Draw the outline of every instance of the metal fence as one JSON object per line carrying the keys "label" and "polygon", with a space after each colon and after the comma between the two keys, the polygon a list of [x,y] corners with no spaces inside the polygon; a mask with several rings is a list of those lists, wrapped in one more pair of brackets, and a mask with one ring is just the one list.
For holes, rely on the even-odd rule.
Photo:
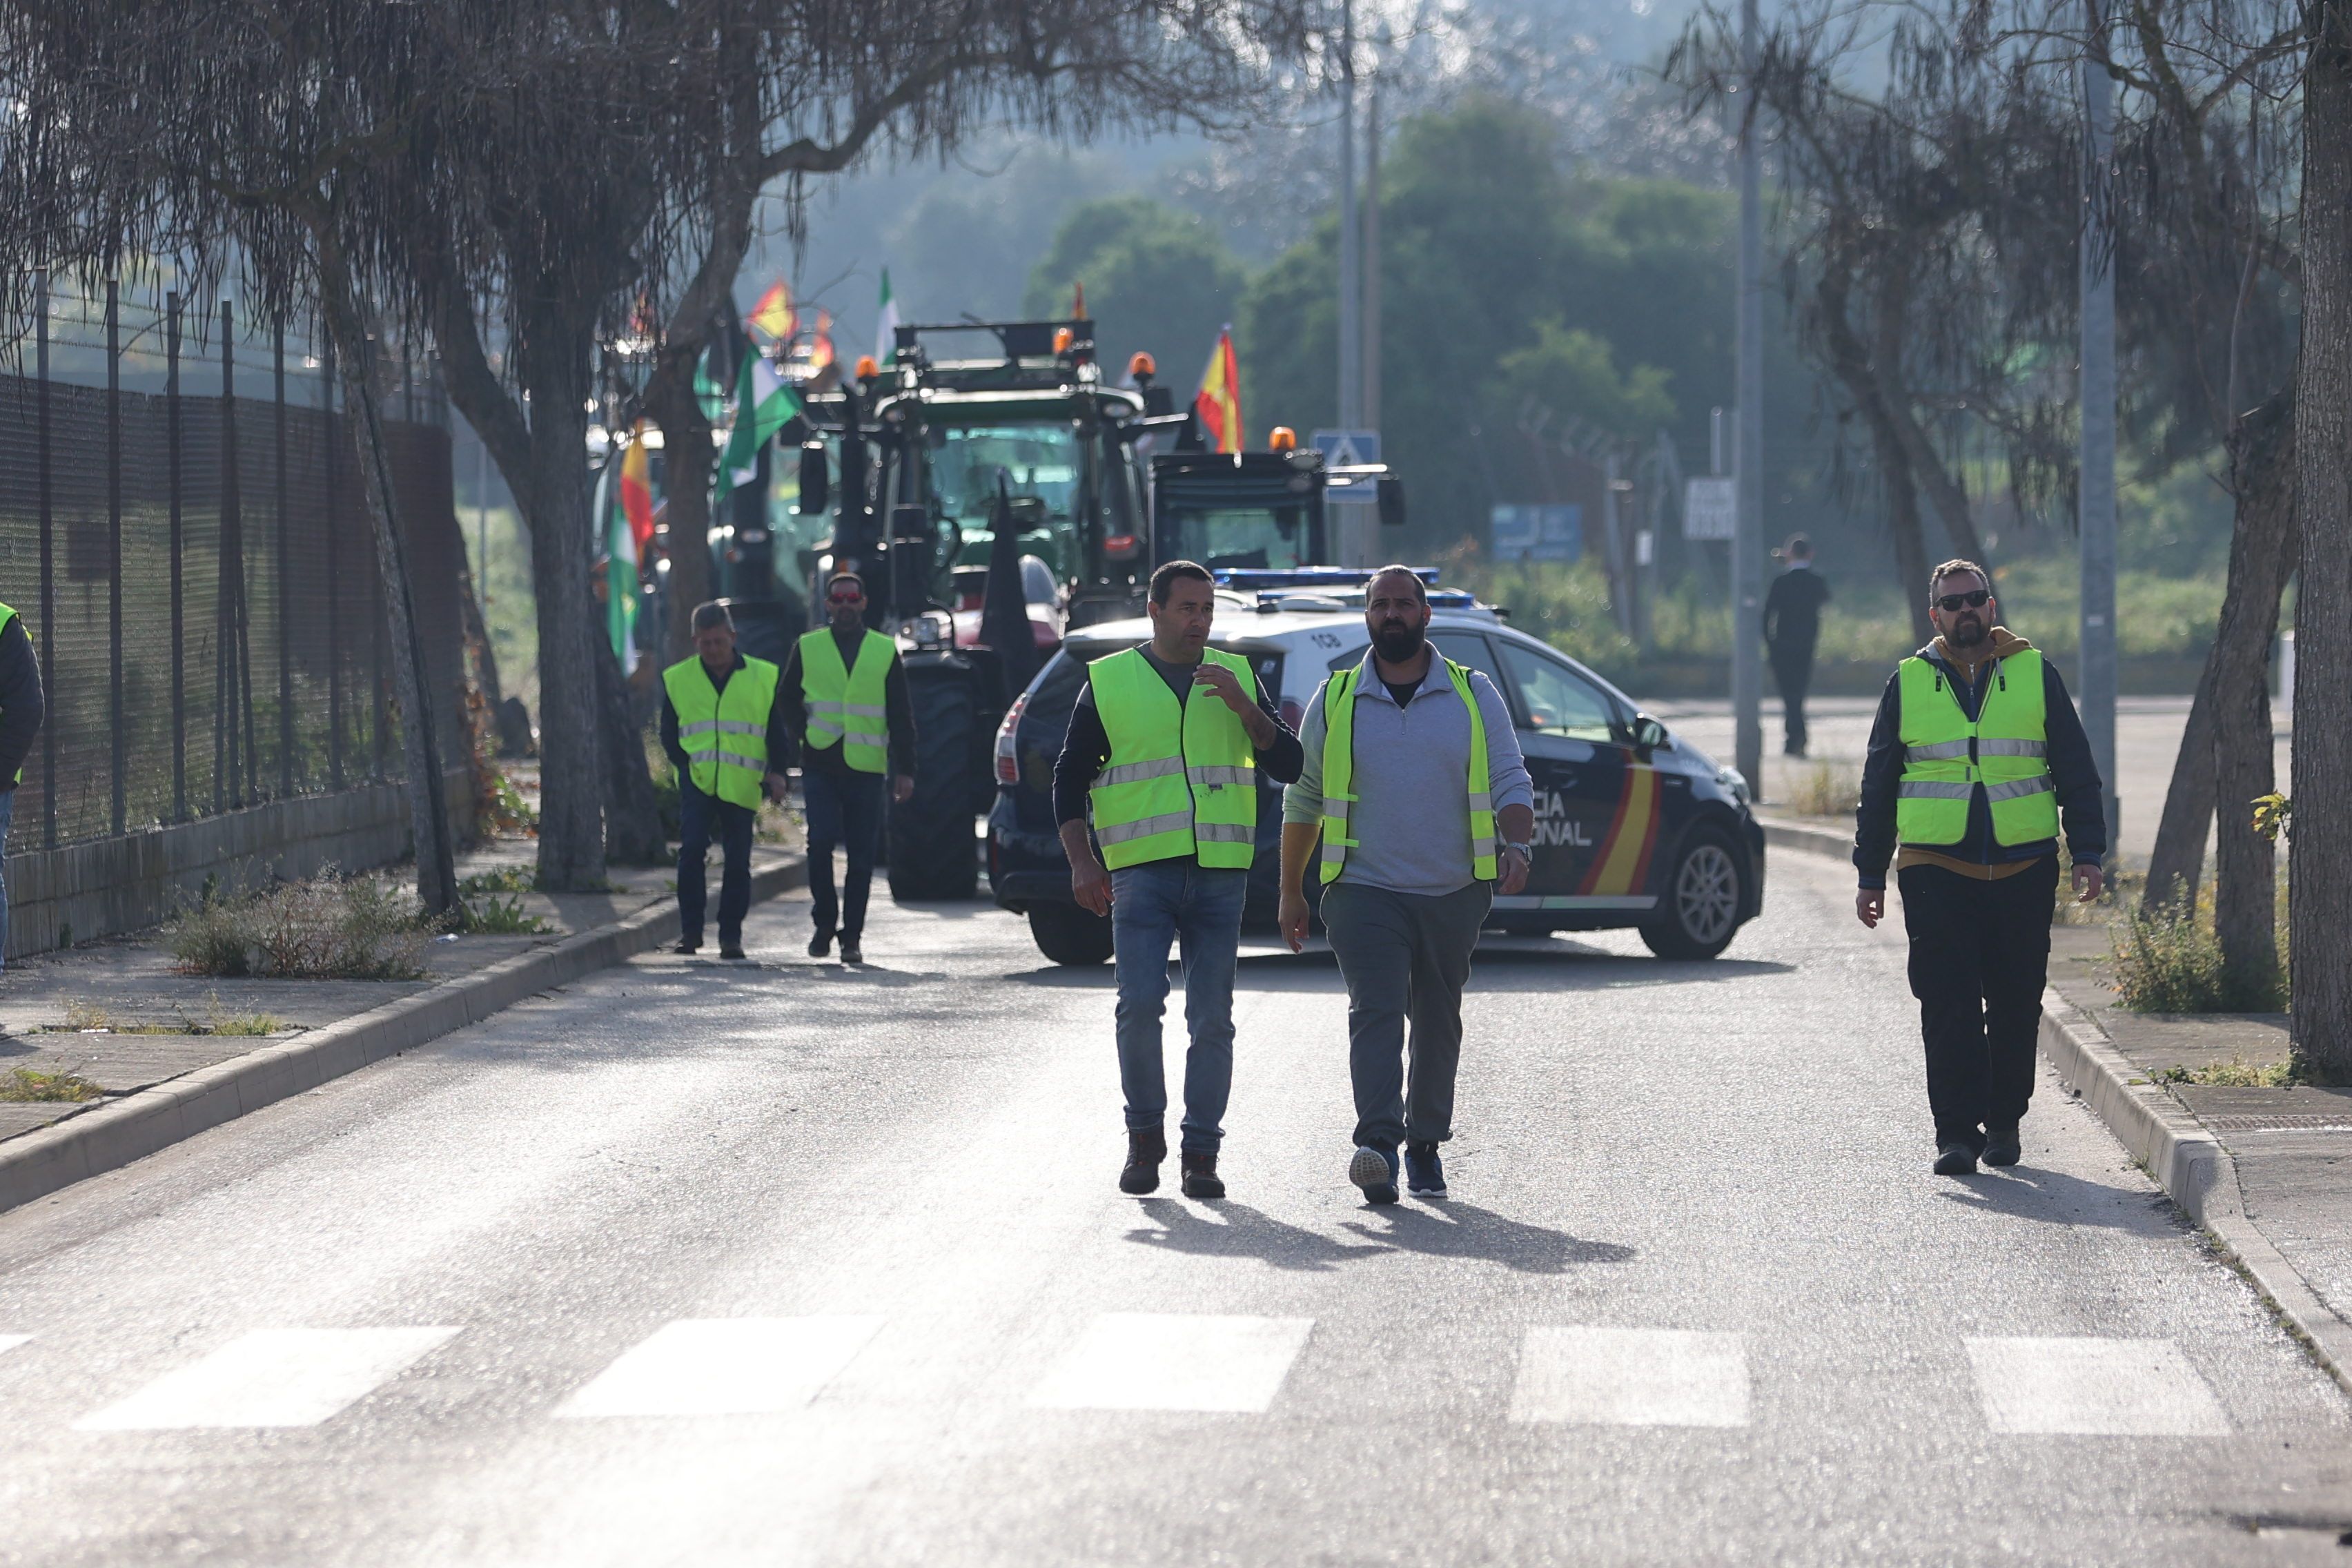
{"label": "metal fence", "polygon": [[[329,358],[276,325],[240,321],[231,302],[132,304],[109,285],[102,298],[55,300],[0,383],[0,599],[24,615],[41,663],[49,716],[24,769],[9,847],[51,847],[399,775],[401,764],[380,582],[352,439]],[[447,764],[464,757],[463,546],[453,508],[446,407],[427,378],[394,362],[383,373],[397,504]]]}

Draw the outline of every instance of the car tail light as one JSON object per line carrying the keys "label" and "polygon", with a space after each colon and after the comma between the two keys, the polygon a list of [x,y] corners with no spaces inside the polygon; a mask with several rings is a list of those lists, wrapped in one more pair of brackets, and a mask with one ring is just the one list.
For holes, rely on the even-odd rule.
{"label": "car tail light", "polygon": [[1133,558],[1139,552],[1139,542],[1138,536],[1131,534],[1119,534],[1107,537],[1104,541],[1104,552],[1110,559],[1123,561]]}
{"label": "car tail light", "polygon": [[1015,739],[1019,724],[1025,709],[1028,694],[1024,690],[1010,706],[997,731],[994,749],[995,777],[1000,784],[1010,785],[1018,784],[1020,777]]}

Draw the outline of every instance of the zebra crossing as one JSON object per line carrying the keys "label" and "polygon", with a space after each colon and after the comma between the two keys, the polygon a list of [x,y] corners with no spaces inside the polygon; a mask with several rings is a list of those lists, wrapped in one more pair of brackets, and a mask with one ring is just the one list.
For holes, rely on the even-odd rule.
{"label": "zebra crossing", "polygon": [[[73,1422],[74,1430],[91,1433],[319,1426],[383,1390],[463,1331],[456,1326],[262,1329],[242,1334]],[[552,1406],[557,1420],[781,1415],[809,1408],[878,1338],[887,1320],[867,1314],[673,1320],[633,1345]],[[1048,1363],[1024,1402],[1038,1410],[1265,1415],[1276,1406],[1316,1330],[1315,1319],[1195,1313],[1105,1312],[1093,1316]],[[1739,1429],[1751,1425],[1756,1379],[1747,1334],[1586,1324],[1538,1324],[1523,1331],[1506,1418],[1514,1425]],[[1965,1337],[1961,1342],[1987,1427],[2016,1436],[2228,1437],[2234,1428],[2213,1391],[2171,1340],[2088,1337]],[[0,1353],[37,1342],[37,1335],[0,1333]]]}

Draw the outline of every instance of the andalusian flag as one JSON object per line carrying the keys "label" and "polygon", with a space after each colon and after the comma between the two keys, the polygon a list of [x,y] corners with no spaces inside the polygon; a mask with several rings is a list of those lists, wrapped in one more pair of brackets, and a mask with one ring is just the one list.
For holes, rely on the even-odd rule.
{"label": "andalusian flag", "polygon": [[1243,425],[1236,361],[1228,324],[1221,332],[1193,405],[1195,413],[1209,434],[1213,449],[1220,453],[1240,453],[1244,447]]}
{"label": "andalusian flag", "polygon": [[899,314],[892,292],[888,273],[886,267],[880,274],[880,291],[876,339],[879,363],[886,367],[895,363],[895,334],[899,322]]}
{"label": "andalusian flag", "polygon": [[783,341],[791,336],[794,321],[793,309],[789,288],[780,279],[764,293],[746,319],[746,324],[759,330],[772,341]]}
{"label": "andalusian flag", "polygon": [[755,347],[747,347],[737,382],[735,424],[720,460],[717,492],[722,496],[756,479],[758,453],[802,409],[802,402]]}
{"label": "andalusian flag", "polygon": [[607,630],[625,677],[635,673],[639,658],[635,634],[644,545],[651,541],[654,526],[649,460],[643,422],[638,422],[620,462],[620,507],[607,515],[606,542]]}

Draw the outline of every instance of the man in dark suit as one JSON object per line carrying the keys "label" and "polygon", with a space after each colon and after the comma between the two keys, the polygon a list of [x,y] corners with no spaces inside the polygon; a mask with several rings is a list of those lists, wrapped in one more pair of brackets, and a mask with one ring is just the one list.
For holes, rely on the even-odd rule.
{"label": "man in dark suit", "polygon": [[1789,538],[1781,552],[1787,567],[1770,584],[1763,614],[1763,636],[1784,707],[1784,751],[1787,755],[1803,757],[1808,744],[1803,706],[1818,639],[1821,609],[1831,595],[1825,582],[1812,569],[1812,549],[1807,536],[1796,533]]}

